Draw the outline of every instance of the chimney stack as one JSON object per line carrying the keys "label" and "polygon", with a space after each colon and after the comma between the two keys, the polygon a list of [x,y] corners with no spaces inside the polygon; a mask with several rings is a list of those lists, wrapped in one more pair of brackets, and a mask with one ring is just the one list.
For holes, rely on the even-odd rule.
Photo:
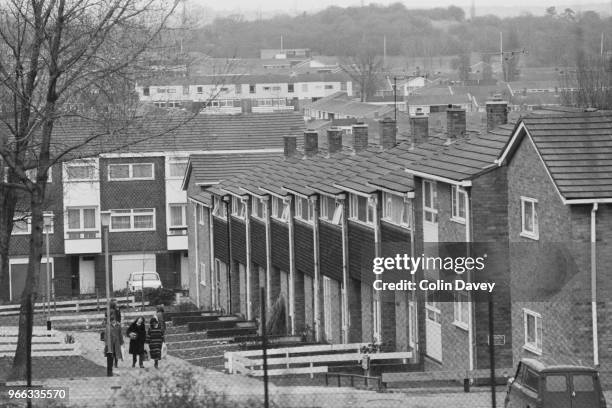
{"label": "chimney stack", "polygon": [[341,128],[335,127],[331,127],[327,130],[328,150],[330,155],[338,152],[342,150],[342,136],[343,132]]}
{"label": "chimney stack", "polygon": [[412,144],[419,144],[427,141],[429,134],[429,117],[423,114],[422,110],[419,108],[414,116],[410,116],[410,127],[412,139]]}
{"label": "chimney stack", "polygon": [[353,148],[356,153],[360,152],[368,147],[368,125],[361,122],[352,125],[353,137]]}
{"label": "chimney stack", "polygon": [[297,137],[295,136],[285,136],[283,137],[284,143],[284,157],[287,158],[295,157],[297,153]]}
{"label": "chimney stack", "polygon": [[503,125],[508,123],[508,104],[506,101],[502,101],[500,96],[497,96],[492,99],[486,102],[486,107],[487,131],[490,131],[496,127]]}
{"label": "chimney stack", "polygon": [[318,152],[318,132],[311,129],[309,129],[304,132],[304,152],[307,157],[311,157],[315,156]]}
{"label": "chimney stack", "polygon": [[449,140],[453,141],[466,135],[466,111],[463,109],[449,105],[447,111],[447,135]]}
{"label": "chimney stack", "polygon": [[393,147],[396,145],[396,141],[397,126],[396,121],[386,116],[383,120],[379,121],[380,125],[380,142],[383,149],[388,149]]}
{"label": "chimney stack", "polygon": [[252,113],[252,100],[250,99],[241,99],[241,112],[244,113]]}

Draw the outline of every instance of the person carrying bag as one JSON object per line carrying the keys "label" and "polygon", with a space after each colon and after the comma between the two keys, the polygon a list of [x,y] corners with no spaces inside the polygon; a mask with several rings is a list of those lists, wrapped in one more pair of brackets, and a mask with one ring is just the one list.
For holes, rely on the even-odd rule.
{"label": "person carrying bag", "polygon": [[135,367],[136,361],[138,357],[139,363],[140,368],[144,368],[143,361],[145,361],[144,359],[146,336],[146,329],[143,317],[139,317],[127,328],[127,335],[130,339],[129,348],[129,353],[132,354],[132,360],[133,362],[132,367]]}

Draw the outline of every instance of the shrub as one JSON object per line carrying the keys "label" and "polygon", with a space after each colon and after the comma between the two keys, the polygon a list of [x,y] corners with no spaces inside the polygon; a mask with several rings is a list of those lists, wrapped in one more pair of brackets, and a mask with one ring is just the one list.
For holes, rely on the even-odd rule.
{"label": "shrub", "polygon": [[184,302],[178,304],[173,307],[173,310],[179,312],[193,311],[198,310],[198,308],[194,303],[190,302]]}
{"label": "shrub", "polygon": [[266,331],[268,335],[286,335],[287,333],[286,314],[284,297],[281,294],[274,303],[271,309],[270,318],[267,322],[266,326]]}
{"label": "shrub", "polygon": [[155,289],[145,288],[145,298],[151,306],[162,305],[170,305],[174,302],[175,298],[174,292],[172,290],[164,288],[159,288]]}

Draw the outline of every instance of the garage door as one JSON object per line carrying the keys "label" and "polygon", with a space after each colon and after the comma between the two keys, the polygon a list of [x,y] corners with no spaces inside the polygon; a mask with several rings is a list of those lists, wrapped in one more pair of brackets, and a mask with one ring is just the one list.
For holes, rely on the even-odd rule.
{"label": "garage door", "polygon": [[118,290],[126,288],[127,282],[131,273],[148,271],[149,272],[156,272],[156,261],[155,254],[132,254],[128,255],[112,255],[112,278],[113,290]]}
{"label": "garage door", "polygon": [[[19,259],[10,261],[9,275],[10,273],[10,301],[20,301],[23,290],[24,289],[27,275],[27,270],[28,266],[27,259]],[[46,261],[43,257],[41,264],[39,279],[39,288],[37,301],[42,301],[46,295],[47,280],[46,269]],[[50,267],[50,277],[53,278],[53,258],[51,258]]]}

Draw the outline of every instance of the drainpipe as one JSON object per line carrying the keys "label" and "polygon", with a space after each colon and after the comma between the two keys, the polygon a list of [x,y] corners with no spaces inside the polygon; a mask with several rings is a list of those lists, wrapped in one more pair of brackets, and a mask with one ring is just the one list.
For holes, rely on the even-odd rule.
{"label": "drainpipe", "polygon": [[271,300],[271,272],[272,268],[271,255],[271,201],[267,195],[264,200],[266,212],[265,223],[266,245],[266,268],[265,285],[266,289],[265,293],[267,298],[261,300],[263,303],[265,300],[266,311],[268,315],[272,309]]}
{"label": "drainpipe", "polygon": [[343,343],[349,343],[350,320],[349,295],[349,283],[348,250],[348,207],[345,205],[347,200],[343,200],[343,209],[344,213],[342,219],[341,229],[342,245],[342,266],[343,286],[344,288],[342,300],[342,315],[343,337]]}
{"label": "drainpipe", "polygon": [[227,248],[228,262],[227,267],[228,289],[229,307],[228,314],[234,313],[232,305],[232,277],[233,259],[232,254],[231,231],[231,214],[232,208],[231,203],[231,199],[228,195],[223,199],[226,203],[227,233]]}
{"label": "drainpipe", "polygon": [[[420,346],[419,342],[418,309],[418,304],[416,291],[411,291],[410,295],[413,306],[413,316],[409,316],[412,320],[412,327],[414,328],[415,338],[412,339],[414,346],[412,361],[414,363],[419,363],[419,354]],[[415,237],[414,235],[416,231],[415,220],[415,200],[406,198],[404,199],[412,201],[410,217],[411,217],[410,222],[411,227],[410,236],[410,253],[412,258],[416,257],[415,250]],[[411,281],[416,284],[416,273],[411,275]]]}
{"label": "drainpipe", "polygon": [[[374,207],[373,215],[374,233],[374,248],[375,250],[374,257],[381,257],[381,225],[380,227],[381,210],[377,194],[372,194],[369,199]],[[378,301],[378,310],[373,312],[377,313],[376,322],[377,327],[375,328],[378,333],[378,338],[376,339],[379,343],[383,341],[382,330],[382,298],[381,291],[374,290],[373,295]]]}
{"label": "drainpipe", "polygon": [[599,366],[598,330],[597,307],[597,264],[596,237],[597,239],[596,230],[596,213],[598,209],[598,203],[593,203],[593,207],[591,211],[591,283],[592,299],[591,303],[592,307],[593,353],[593,360],[595,368]]}
{"label": "drainpipe", "polygon": [[[472,300],[472,295],[470,291],[468,291],[468,299],[470,311],[468,315],[468,347],[469,369],[471,371],[475,369],[474,358],[474,313],[475,313]],[[466,220],[465,226],[466,240],[466,257],[471,256],[472,228],[471,222],[472,222],[469,193],[472,192],[465,190],[465,198]],[[467,271],[468,283],[472,279],[470,270]],[[493,342],[493,339],[488,340]]]}
{"label": "drainpipe", "polygon": [[248,199],[242,199],[242,202],[245,207],[245,239],[246,263],[245,267],[246,271],[246,278],[245,276],[246,284],[246,319],[250,321],[252,318],[251,274],[251,212],[251,201]]}
{"label": "drainpipe", "polygon": [[209,258],[211,277],[210,281],[211,289],[212,309],[216,310],[220,309],[220,300],[218,297],[219,294],[218,287],[220,284],[217,280],[218,275],[215,269],[214,241],[214,220],[213,216],[212,207],[208,207],[209,229],[209,246],[210,260]]}
{"label": "drainpipe", "polygon": [[290,210],[288,223],[289,253],[289,265],[290,269],[289,274],[289,289],[288,287],[289,307],[290,334],[295,336],[295,262],[295,240],[294,225],[295,209],[292,197],[289,195],[289,208]]}
{"label": "drainpipe", "polygon": [[320,310],[320,298],[319,294],[320,290],[320,262],[319,239],[319,220],[320,210],[317,198],[316,196],[312,197],[314,209],[313,224],[313,265],[314,271],[313,288],[314,308],[314,331],[315,339],[318,343],[321,339]]}
{"label": "drainpipe", "polygon": [[199,310],[200,307],[200,287],[199,264],[199,253],[198,246],[199,248],[198,236],[198,223],[197,218],[198,204],[193,201],[194,216],[193,214],[194,236],[194,244],[195,266],[196,288],[196,305]]}

